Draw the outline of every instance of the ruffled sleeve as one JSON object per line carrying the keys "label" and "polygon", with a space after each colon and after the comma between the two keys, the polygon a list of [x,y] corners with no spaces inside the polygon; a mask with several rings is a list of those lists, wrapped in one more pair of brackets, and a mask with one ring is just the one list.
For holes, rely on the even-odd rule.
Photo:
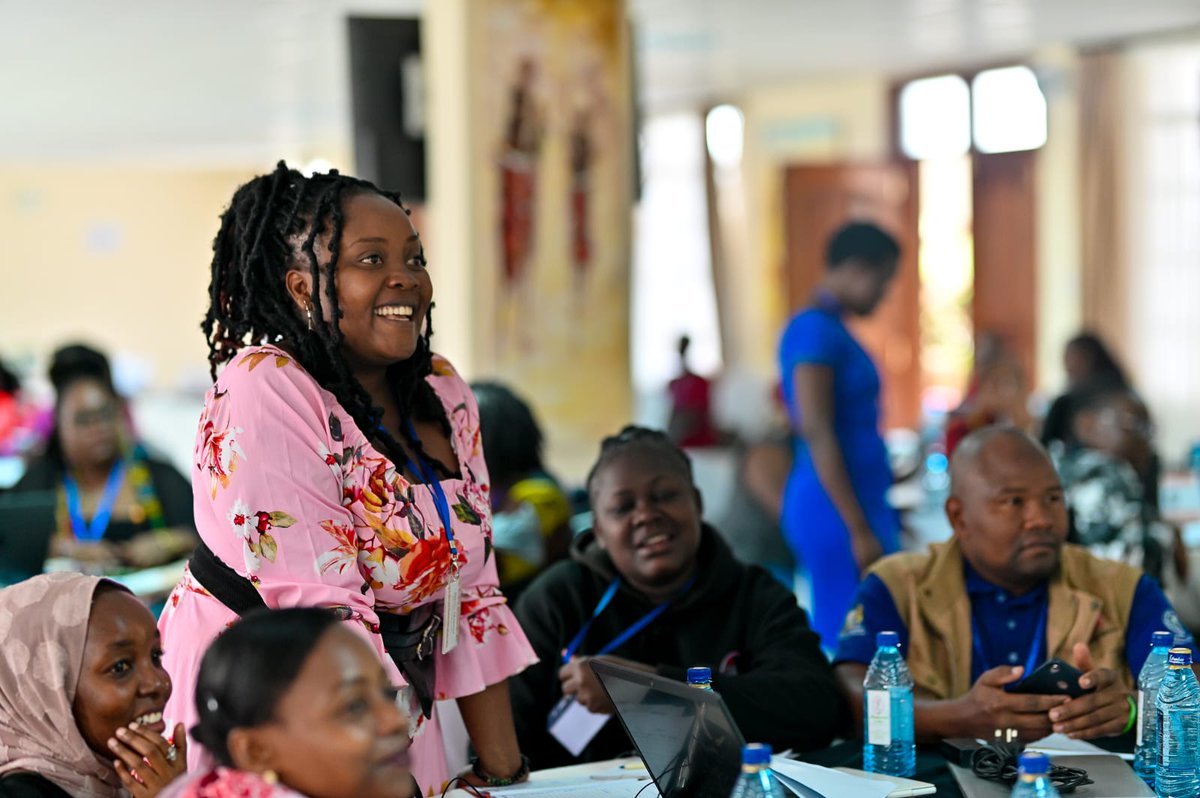
{"label": "ruffled sleeve", "polygon": [[197,524],[203,541],[223,561],[254,584],[269,607],[316,606],[338,609],[374,648],[397,685],[405,683],[386,654],[379,635],[373,593],[360,572],[354,518],[342,504],[343,480],[338,459],[343,447],[342,428],[316,381],[279,349],[264,347],[249,350],[228,366],[206,404],[197,443],[195,492]]}
{"label": "ruffled sleeve", "polygon": [[[491,537],[490,483],[481,445],[478,407],[469,387],[444,359],[436,357],[431,382],[447,409],[455,437],[464,479],[464,498],[480,519],[477,530],[464,529],[463,538],[476,541],[467,557],[485,560],[481,568],[469,568],[464,574],[458,644],[448,655],[437,654],[437,694],[439,699],[454,698],[477,693],[520,672],[538,659],[500,589]],[[455,521],[456,534],[461,523]]]}

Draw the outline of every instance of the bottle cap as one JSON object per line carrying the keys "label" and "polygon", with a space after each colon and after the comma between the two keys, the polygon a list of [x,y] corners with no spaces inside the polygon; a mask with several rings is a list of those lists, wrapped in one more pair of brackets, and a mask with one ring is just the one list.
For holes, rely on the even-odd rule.
{"label": "bottle cap", "polygon": [[769,765],[770,763],[773,751],[770,745],[758,743],[750,743],[745,745],[743,749],[742,759],[743,765]]}
{"label": "bottle cap", "polygon": [[899,636],[897,632],[891,631],[882,631],[877,634],[876,642],[878,647],[899,647]]}
{"label": "bottle cap", "polygon": [[1168,661],[1169,666],[1178,667],[1186,667],[1192,665],[1192,651],[1188,648],[1173,648],[1169,650]]}
{"label": "bottle cap", "polygon": [[1019,758],[1019,770],[1021,775],[1044,775],[1048,773],[1050,765],[1050,760],[1046,754],[1038,752],[1023,752]]}
{"label": "bottle cap", "polygon": [[1152,647],[1165,647],[1170,648],[1174,642],[1174,633],[1166,631],[1155,631],[1152,635]]}
{"label": "bottle cap", "polygon": [[704,684],[711,683],[711,668],[702,666],[696,667],[689,667],[687,671],[687,684]]}

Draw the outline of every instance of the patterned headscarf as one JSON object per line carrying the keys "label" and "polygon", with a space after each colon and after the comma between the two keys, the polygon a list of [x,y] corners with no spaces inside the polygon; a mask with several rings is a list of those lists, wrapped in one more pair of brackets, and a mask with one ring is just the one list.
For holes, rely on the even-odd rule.
{"label": "patterned headscarf", "polygon": [[115,798],[123,792],[113,766],[90,749],[78,727],[72,709],[81,669],[93,596],[102,579],[69,572],[38,576],[0,591],[0,775],[21,771],[41,775],[75,798]]}

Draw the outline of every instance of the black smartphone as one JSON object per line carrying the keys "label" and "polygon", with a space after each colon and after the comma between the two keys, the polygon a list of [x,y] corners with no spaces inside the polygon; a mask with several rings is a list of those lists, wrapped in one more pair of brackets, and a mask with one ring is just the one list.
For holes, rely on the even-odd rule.
{"label": "black smartphone", "polygon": [[1061,659],[1051,659],[1041,665],[1015,684],[1008,686],[1007,690],[1011,693],[1043,695],[1066,695],[1074,698],[1093,692],[1095,688],[1082,688],[1078,682],[1084,673]]}

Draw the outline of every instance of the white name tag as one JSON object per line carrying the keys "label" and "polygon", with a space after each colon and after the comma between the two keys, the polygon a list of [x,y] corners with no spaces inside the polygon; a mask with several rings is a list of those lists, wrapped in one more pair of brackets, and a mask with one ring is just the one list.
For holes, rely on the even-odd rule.
{"label": "white name tag", "polygon": [[889,690],[868,690],[866,695],[867,703],[867,742],[872,745],[891,746],[892,739],[891,716],[891,696]]}
{"label": "white name tag", "polygon": [[549,714],[547,723],[549,732],[557,740],[574,756],[578,756],[612,717],[608,714],[594,713],[580,705],[573,697],[564,696]]}

